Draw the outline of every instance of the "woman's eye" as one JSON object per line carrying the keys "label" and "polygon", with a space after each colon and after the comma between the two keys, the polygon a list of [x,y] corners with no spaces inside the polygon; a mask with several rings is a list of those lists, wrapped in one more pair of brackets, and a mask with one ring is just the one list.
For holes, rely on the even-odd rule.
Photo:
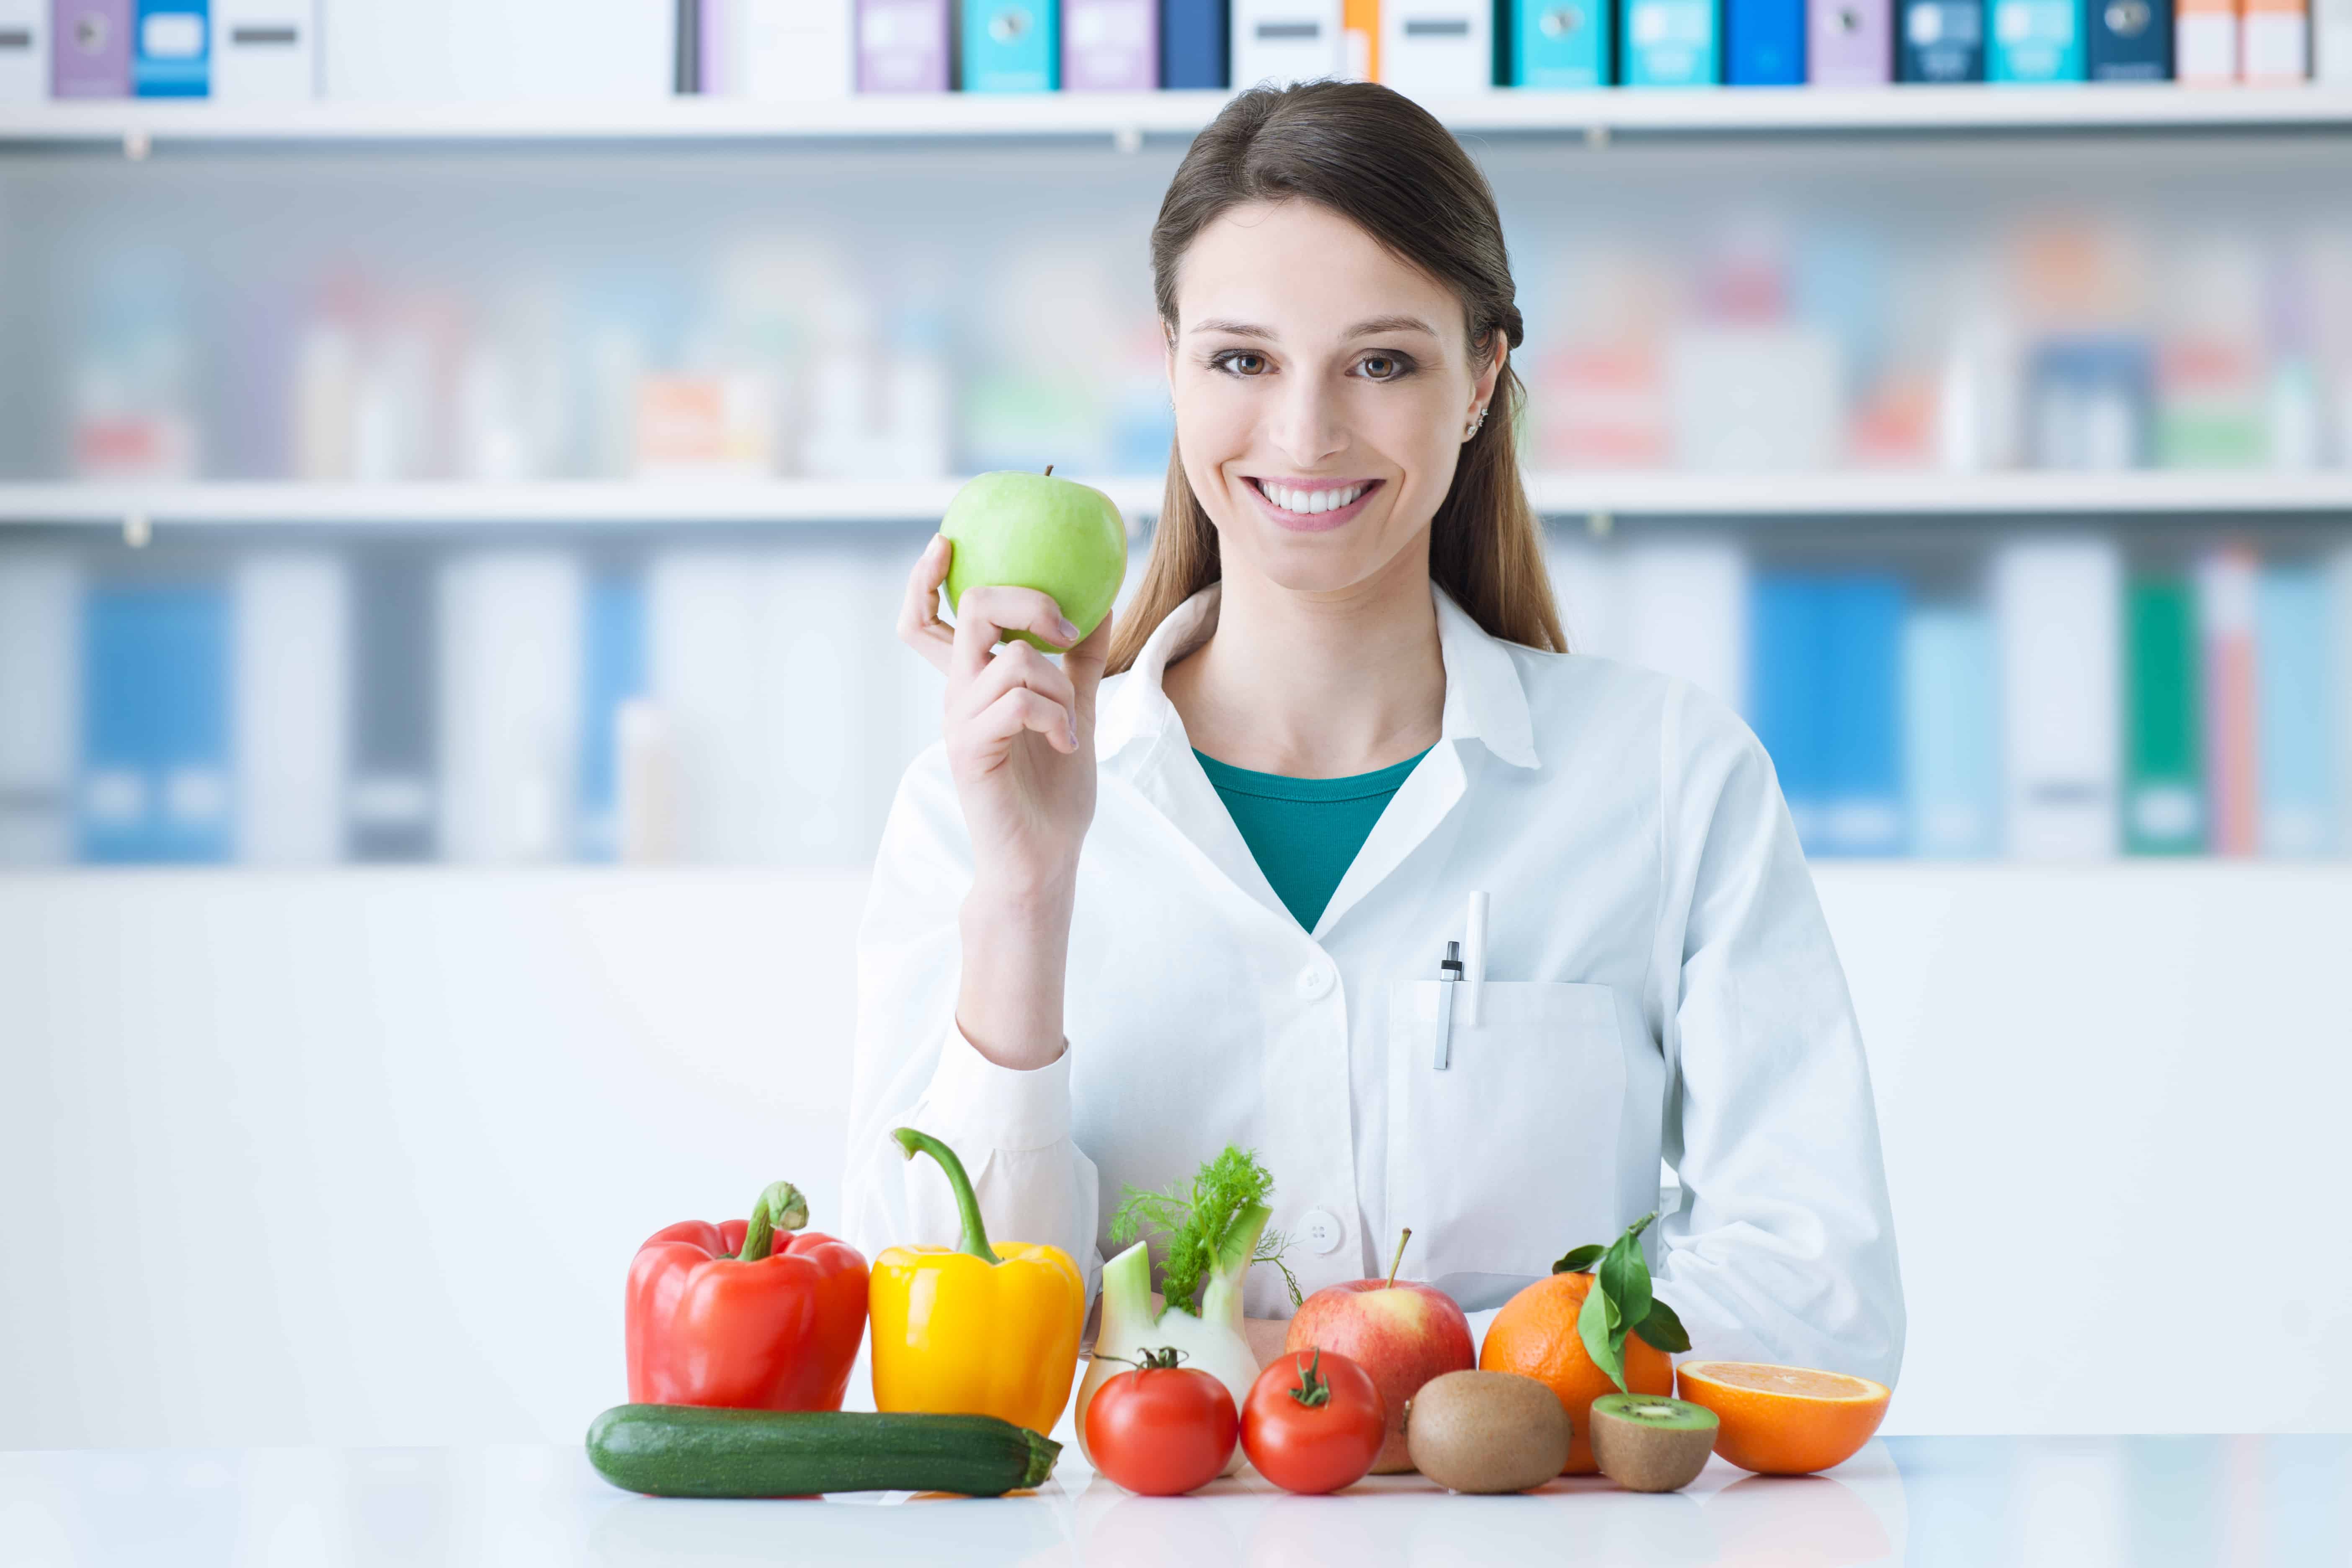
{"label": "woman's eye", "polygon": [[1369,354],[1360,363],[1368,379],[1378,381],[1398,379],[1409,373],[1410,363],[1402,356],[1387,354]]}
{"label": "woman's eye", "polygon": [[1265,356],[1249,351],[1227,351],[1217,355],[1214,362],[1219,368],[1243,375],[1253,376],[1263,374],[1265,367]]}

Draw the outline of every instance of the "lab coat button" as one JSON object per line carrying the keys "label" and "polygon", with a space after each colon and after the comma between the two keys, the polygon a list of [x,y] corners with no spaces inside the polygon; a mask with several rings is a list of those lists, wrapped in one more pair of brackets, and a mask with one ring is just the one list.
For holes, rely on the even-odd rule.
{"label": "lab coat button", "polygon": [[1301,996],[1311,999],[1321,997],[1328,992],[1333,983],[1333,977],[1328,966],[1318,963],[1310,965],[1300,972],[1297,981],[1297,989]]}
{"label": "lab coat button", "polygon": [[1344,1237],[1343,1228],[1338,1218],[1327,1210],[1318,1208],[1307,1211],[1300,1219],[1297,1235],[1318,1253],[1328,1255],[1339,1247]]}

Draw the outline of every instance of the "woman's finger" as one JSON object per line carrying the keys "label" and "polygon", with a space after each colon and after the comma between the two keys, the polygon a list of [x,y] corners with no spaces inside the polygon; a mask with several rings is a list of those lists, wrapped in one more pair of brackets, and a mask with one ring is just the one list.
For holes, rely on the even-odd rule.
{"label": "woman's finger", "polygon": [[943,534],[933,535],[909,574],[898,626],[898,636],[944,674],[950,668],[955,633],[938,615],[940,590],[951,563],[953,544]]}
{"label": "woman's finger", "polygon": [[1077,629],[1065,619],[1052,597],[1034,589],[1008,585],[984,585],[967,588],[958,605],[954,641],[954,674],[969,679],[979,675],[1002,633],[1024,630],[1060,648],[1077,640]]}
{"label": "woman's finger", "polygon": [[950,693],[950,703],[954,711],[968,714],[980,712],[1008,690],[1024,687],[1076,712],[1076,694],[1071,679],[1048,658],[1025,643],[1007,643],[975,680],[965,684],[961,691]]}
{"label": "woman's finger", "polygon": [[1070,710],[1026,687],[1010,690],[978,714],[966,729],[971,740],[990,743],[1008,742],[1025,731],[1038,733],[1057,751],[1066,753],[1076,751],[1076,744]]}
{"label": "woman's finger", "polygon": [[1070,680],[1073,689],[1073,704],[1082,725],[1090,732],[1096,710],[1097,693],[1106,668],[1113,638],[1115,611],[1108,614],[1085,640],[1069,649],[1063,655],[1059,668]]}

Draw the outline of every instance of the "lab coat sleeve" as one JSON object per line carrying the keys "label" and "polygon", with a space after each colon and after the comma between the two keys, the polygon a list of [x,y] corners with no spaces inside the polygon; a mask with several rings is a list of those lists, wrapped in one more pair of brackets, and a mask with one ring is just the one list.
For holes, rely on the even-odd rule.
{"label": "lab coat sleeve", "polygon": [[988,1060],[963,1037],[953,1017],[960,980],[959,911],[971,878],[969,843],[943,752],[936,744],[913,763],[900,784],[882,837],[856,945],[857,1020],[844,1196],[845,1235],[872,1259],[889,1245],[955,1245],[961,1226],[949,1185],[933,1160],[908,1160],[889,1133],[897,1126],[915,1126],[953,1147],[970,1173],[992,1239],[1051,1244],[1067,1252],[1084,1273],[1089,1301],[1099,1279],[1097,1170],[1072,1140],[1069,1054],[1034,1072],[1006,1068]]}
{"label": "lab coat sleeve", "polygon": [[1662,725],[1663,918],[1654,969],[1670,1079],[1664,1150],[1679,1174],[1683,1199],[1657,1227],[1657,1293],[1677,1310],[1700,1356],[1816,1367],[1894,1384],[1904,1345],[1905,1312],[1871,1083],[1848,988],[1772,767],[1759,742],[1728,709],[1679,682],[1666,702]]}

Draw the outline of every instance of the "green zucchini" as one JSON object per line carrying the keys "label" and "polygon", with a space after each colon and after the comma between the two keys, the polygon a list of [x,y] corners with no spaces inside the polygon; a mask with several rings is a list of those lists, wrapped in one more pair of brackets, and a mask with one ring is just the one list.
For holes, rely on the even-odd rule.
{"label": "green zucchini", "polygon": [[657,1496],[701,1498],[766,1498],[859,1490],[933,1490],[989,1497],[1041,1484],[1050,1474],[1062,1446],[1034,1432],[987,1415],[771,1411],[635,1404],[609,1408],[592,1422],[586,1439],[587,1457],[604,1479],[624,1489]]}

